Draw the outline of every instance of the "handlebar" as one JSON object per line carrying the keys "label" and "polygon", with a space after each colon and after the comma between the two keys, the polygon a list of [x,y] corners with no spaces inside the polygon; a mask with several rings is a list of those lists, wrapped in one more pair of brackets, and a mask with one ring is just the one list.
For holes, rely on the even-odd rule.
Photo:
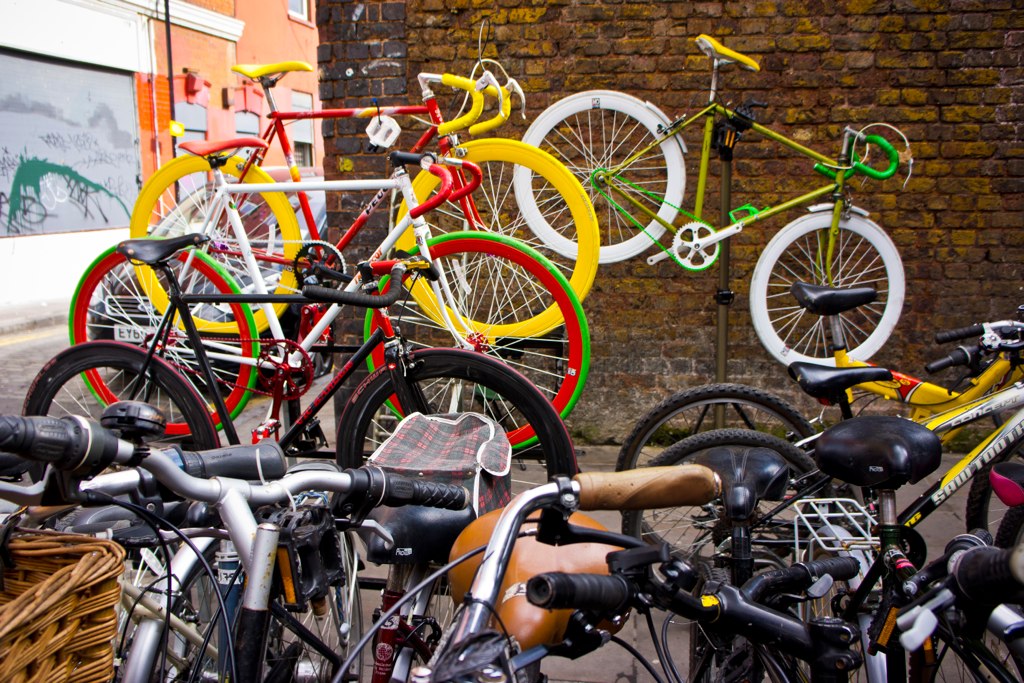
{"label": "handlebar", "polygon": [[57,418],[42,416],[25,417],[15,416],[0,416],[0,451],[11,453],[32,461],[51,465],[56,469],[64,471],[99,471],[134,451],[134,446],[118,439],[110,432],[79,417],[67,417]]}
{"label": "handlebar", "polygon": [[[851,166],[843,171],[845,180],[858,173],[876,180],[883,180],[895,175],[899,165],[899,153],[891,143],[881,136],[873,134],[864,134],[848,129],[848,133],[852,134],[869,145],[874,145],[883,151],[888,161],[888,166],[884,169],[876,169],[861,162],[854,158]],[[837,170],[820,164],[815,164],[814,170],[834,180],[837,178]]]}
{"label": "handlebar", "polygon": [[452,192],[448,197],[448,202],[456,202],[467,196],[477,189],[482,182],[483,176],[482,169],[476,164],[467,160],[451,158],[445,158],[442,162],[446,165],[465,170],[469,172],[469,180],[461,187]]}
{"label": "handlebar", "polygon": [[490,83],[483,88],[484,94],[496,98],[498,102],[498,114],[490,119],[472,124],[468,130],[469,134],[475,136],[489,131],[502,125],[509,117],[511,113],[511,95],[509,90],[499,84],[491,72],[485,71],[483,76],[478,82],[477,87],[482,83]]}
{"label": "handlebar", "polygon": [[581,510],[633,510],[672,507],[683,505],[700,505],[711,501],[721,493],[721,481],[717,474],[708,468],[698,465],[652,467],[616,472],[591,472],[577,474],[573,480],[579,484],[579,505]]}
{"label": "handlebar", "polygon": [[935,373],[950,367],[970,365],[981,351],[980,345],[975,345],[971,346],[961,346],[956,349],[944,357],[926,364],[924,369],[929,373]]}
{"label": "handlebar", "polygon": [[934,337],[935,343],[942,344],[967,338],[980,337],[984,332],[984,327],[981,323],[968,326],[956,329],[937,332]]}
{"label": "handlebar", "polygon": [[[372,294],[356,291],[347,291],[312,285],[305,285],[302,290],[303,296],[318,301],[376,309],[385,308],[394,304],[403,295],[403,290],[400,286],[391,288],[384,294]],[[400,282],[407,269],[405,263],[397,262],[391,270],[390,276],[394,282]]]}
{"label": "handlebar", "polygon": [[532,577],[527,581],[526,593],[528,601],[533,605],[547,609],[578,609],[602,613],[622,613],[626,608],[633,597],[634,591],[627,580],[620,575],[572,574],[557,572],[547,572]]}
{"label": "handlebar", "polygon": [[[316,470],[285,474],[267,484],[259,485],[221,473],[232,472],[251,478],[254,471],[266,477],[283,466],[283,455],[276,445],[260,444],[203,452],[184,452],[177,450],[140,450],[97,424],[78,417],[67,418],[0,416],[0,447],[26,459],[51,465],[55,469],[89,476],[113,464],[134,465],[151,473],[159,483],[175,494],[198,502],[219,503],[232,496],[240,497],[252,506],[288,501],[294,494],[310,490],[328,491],[346,495],[368,497],[371,506],[412,504],[463,510],[470,501],[470,493],[462,486],[415,480],[370,466],[342,471]],[[265,463],[272,472],[260,470]],[[90,492],[103,489],[85,486]],[[281,461],[279,465],[272,464],[275,457]]]}
{"label": "handlebar", "polygon": [[482,91],[477,89],[477,83],[468,78],[445,73],[440,78],[440,82],[444,85],[457,88],[465,91],[470,95],[471,101],[470,110],[465,114],[453,120],[444,123],[438,126],[438,135],[448,135],[458,130],[469,127],[478,120],[483,110],[484,102],[484,96]]}

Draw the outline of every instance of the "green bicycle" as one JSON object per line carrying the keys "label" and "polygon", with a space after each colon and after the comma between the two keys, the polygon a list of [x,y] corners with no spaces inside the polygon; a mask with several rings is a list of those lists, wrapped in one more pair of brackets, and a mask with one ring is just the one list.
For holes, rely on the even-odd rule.
{"label": "green bicycle", "polygon": [[[840,153],[834,160],[756,122],[755,109],[766,105],[752,101],[733,108],[718,101],[718,71],[732,63],[752,72],[761,69],[755,60],[728,48],[705,34],[694,39],[713,64],[708,106],[692,115],[672,121],[653,104],[613,91],[584,91],[559,101],[537,116],[522,141],[540,147],[565,163],[590,190],[602,227],[600,263],[609,263],[629,259],[656,245],[660,250],[647,260],[652,264],[668,258],[687,270],[702,271],[716,262],[723,242],[755,223],[807,204],[810,213],[791,222],[776,234],[758,258],[750,286],[750,310],[758,336],[768,351],[785,365],[797,360],[834,363],[828,344],[800,319],[800,311],[787,292],[795,280],[836,287],[873,286],[880,296],[871,306],[843,316],[852,358],[864,361],[881,348],[899,319],[906,284],[901,259],[890,237],[849,199],[853,175],[882,180],[896,174],[902,155],[882,136],[848,128],[843,133]],[[738,139],[749,131],[810,159],[826,183],[775,205],[759,209],[749,205],[728,211],[727,225],[715,228],[702,214],[713,150],[727,162]],[[683,131],[699,121],[704,121],[695,201],[691,211],[682,209],[685,175]],[[533,191],[524,173],[515,185],[519,206],[528,206]],[[869,147],[880,150],[888,163],[882,170],[867,162]],[[724,163],[721,184],[724,206],[729,206],[730,175]]]}

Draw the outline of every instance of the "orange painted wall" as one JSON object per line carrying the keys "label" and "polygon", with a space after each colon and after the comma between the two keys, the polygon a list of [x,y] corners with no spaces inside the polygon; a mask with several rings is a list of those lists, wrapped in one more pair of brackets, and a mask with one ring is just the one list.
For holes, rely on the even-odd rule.
{"label": "orange painted wall", "polygon": [[[309,21],[303,21],[295,18],[288,13],[288,2],[284,0],[264,0],[257,2],[249,1],[236,2],[236,18],[245,21],[245,29],[237,47],[237,59],[239,63],[267,63],[285,61],[304,61],[315,69],[311,72],[292,72],[280,81],[273,91],[279,109],[290,109],[292,90],[313,96],[313,107],[319,108],[317,57],[319,35],[315,22],[315,2],[310,2]],[[322,165],[323,141],[319,122],[314,122],[314,157],[317,166]],[[284,159],[278,148],[274,147],[268,155],[264,165],[284,165]],[[235,76],[236,82],[242,83],[241,77]]]}
{"label": "orange painted wall", "polygon": [[[241,90],[244,79],[230,70],[235,63],[267,63],[292,60],[304,61],[317,68],[318,31],[314,23],[301,21],[289,16],[287,0],[248,0],[241,2],[226,0],[197,0],[194,4],[232,16],[245,22],[243,34],[237,43],[172,25],[173,64],[175,73],[175,102],[185,101],[185,70],[196,73],[209,85],[207,111],[208,139],[235,137],[235,105],[225,104],[224,90],[228,89],[228,98],[241,102]],[[165,164],[171,157],[171,139],[168,133],[170,110],[167,86],[167,60],[165,24],[154,20],[153,29],[157,74],[155,91],[149,74],[136,74],[143,178],[148,178],[156,169],[159,161]],[[276,101],[281,109],[290,109],[292,89],[313,95],[314,107],[319,107],[317,71],[306,73],[291,73],[274,89]],[[319,124],[314,123],[314,157],[318,165],[322,164],[323,142]],[[284,165],[284,156],[273,146],[264,165]],[[315,2],[310,0],[310,17],[315,16]],[[155,125],[153,116],[154,100],[157,114]],[[263,101],[263,114],[269,111]]]}

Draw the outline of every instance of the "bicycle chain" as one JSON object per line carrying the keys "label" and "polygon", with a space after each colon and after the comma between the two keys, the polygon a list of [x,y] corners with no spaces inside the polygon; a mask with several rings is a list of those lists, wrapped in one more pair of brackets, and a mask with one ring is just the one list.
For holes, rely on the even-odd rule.
{"label": "bicycle chain", "polygon": [[[232,340],[244,344],[258,343],[261,349],[256,361],[260,364],[265,362],[278,369],[287,369],[289,377],[282,379],[282,386],[291,386],[293,391],[285,391],[281,397],[284,401],[302,397],[311,387],[314,370],[313,360],[309,353],[294,341],[282,339],[270,339],[232,338]],[[281,346],[290,347],[286,357],[295,351],[300,352],[302,360],[300,366],[283,368],[281,362],[268,357],[264,348]],[[236,382],[230,382],[217,376],[216,382],[224,387],[241,388],[254,394],[270,397],[274,397],[275,391],[243,386]],[[201,369],[182,364],[162,356],[184,375],[202,377]],[[266,379],[261,368],[258,364],[256,369],[260,386],[265,386],[274,380]],[[201,337],[202,341],[224,341],[223,337]],[[301,371],[301,381],[297,382],[292,379]]]}

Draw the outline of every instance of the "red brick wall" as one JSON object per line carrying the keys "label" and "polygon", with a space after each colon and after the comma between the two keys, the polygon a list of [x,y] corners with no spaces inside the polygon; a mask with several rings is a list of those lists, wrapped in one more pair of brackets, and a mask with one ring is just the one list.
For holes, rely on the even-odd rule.
{"label": "red brick wall", "polygon": [[[891,234],[908,271],[907,302],[896,334],[876,360],[916,374],[935,353],[930,340],[933,330],[1011,316],[1020,302],[1024,231],[1024,4],[1019,0],[764,0],[757,2],[652,2],[564,0],[537,2],[506,0],[498,5],[465,0],[355,3],[324,0],[319,4],[321,93],[326,106],[364,106],[372,95],[387,101],[416,101],[415,74],[421,70],[467,72],[475,56],[479,24],[488,18],[495,30],[487,55],[498,57],[527,90],[528,118],[565,95],[594,87],[620,90],[653,101],[672,117],[706,99],[709,65],[689,39],[704,32],[761,61],[761,73],[727,71],[720,87],[734,103],[753,97],[769,102],[763,121],[812,147],[834,155],[842,127],[884,121],[899,127],[912,142],[915,164],[910,182],[871,183],[856,199]],[[641,412],[667,393],[714,379],[714,305],[717,271],[689,275],[665,264],[656,270],[636,260],[601,268],[595,289],[585,303],[594,339],[592,377],[570,424],[580,436],[600,441],[621,439]],[[754,337],[746,307],[747,284],[759,249],[795,214],[746,231],[733,241],[733,283],[739,297],[731,312],[730,379],[768,388],[788,387],[784,369],[769,358]],[[766,205],[796,191],[790,180],[806,168],[766,143],[742,143],[735,158],[733,203]],[[333,170],[346,158],[359,170],[378,169],[377,161],[360,161],[358,128],[332,128],[325,166]],[[689,167],[688,197],[691,202],[696,168]],[[508,126],[500,133],[515,138],[525,129]],[[717,196],[708,199],[708,216],[717,215]]]}

